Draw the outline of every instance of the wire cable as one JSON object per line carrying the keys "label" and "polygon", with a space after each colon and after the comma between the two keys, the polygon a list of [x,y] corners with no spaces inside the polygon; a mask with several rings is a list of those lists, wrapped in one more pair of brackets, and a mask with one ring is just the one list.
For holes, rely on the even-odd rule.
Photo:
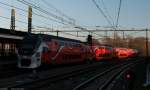
{"label": "wire cable", "polygon": [[17,0],[20,2],[26,5],[30,5],[31,6],[35,9],[47,15],[49,15],[54,18],[61,21],[61,22],[66,23],[70,25],[74,25],[75,24],[71,21],[69,21],[65,19],[62,17],[56,15],[43,9],[42,8],[35,5],[31,3],[24,0]]}
{"label": "wire cable", "polygon": [[95,5],[100,12],[104,17],[110,26],[113,27],[113,24],[111,22],[105,14],[104,12],[100,7],[95,0],[92,0]]}
{"label": "wire cable", "polygon": [[114,26],[114,21],[109,12],[108,11],[106,4],[105,5],[104,0],[101,0],[102,1],[100,2],[100,0],[99,0],[100,4],[101,2],[102,3],[104,11],[106,12],[108,17],[111,21]]}
{"label": "wire cable", "polygon": [[[61,24],[68,25],[64,23],[53,19],[49,17],[39,14],[38,14],[34,12],[31,12],[35,15],[41,17],[47,20],[50,20]],[[29,12],[26,10],[22,9],[18,7],[13,6],[15,9],[17,9],[24,12]],[[0,4],[10,7],[12,7],[12,5],[7,4],[2,2],[0,2]]]}
{"label": "wire cable", "polygon": [[120,0],[119,3],[118,11],[116,23],[115,27],[117,28],[119,23],[120,12],[122,3],[122,0]]}
{"label": "wire cable", "polygon": [[75,20],[72,18],[71,18],[63,13],[63,12],[59,10],[51,4],[45,0],[42,0],[42,2],[50,8],[52,8],[56,11],[55,12],[61,15],[71,21],[75,23]]}

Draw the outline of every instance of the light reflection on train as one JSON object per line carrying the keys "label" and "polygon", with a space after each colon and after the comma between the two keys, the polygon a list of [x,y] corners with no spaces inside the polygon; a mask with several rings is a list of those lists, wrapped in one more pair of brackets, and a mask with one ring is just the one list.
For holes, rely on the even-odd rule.
{"label": "light reflection on train", "polygon": [[134,53],[136,53],[131,49],[127,49],[113,48],[109,46],[92,46],[85,44],[85,43],[78,40],[69,39],[67,38],[59,37],[48,35],[41,34],[38,34],[34,35],[30,35],[24,38],[18,49],[17,53],[18,57],[18,67],[21,68],[37,68],[45,64],[64,64],[75,63],[79,63],[93,61],[107,60],[117,58],[127,58]]}

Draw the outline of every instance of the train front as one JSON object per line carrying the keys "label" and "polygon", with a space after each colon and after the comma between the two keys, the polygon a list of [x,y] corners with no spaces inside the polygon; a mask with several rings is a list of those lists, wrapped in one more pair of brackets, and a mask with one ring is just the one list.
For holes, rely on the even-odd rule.
{"label": "train front", "polygon": [[41,43],[38,37],[39,36],[34,36],[30,35],[28,36],[27,36],[24,38],[20,44],[18,50],[17,48],[18,58],[18,67],[21,68],[36,68],[40,66],[41,64],[41,59],[40,61],[41,57],[41,51],[39,47],[40,47],[40,43]]}

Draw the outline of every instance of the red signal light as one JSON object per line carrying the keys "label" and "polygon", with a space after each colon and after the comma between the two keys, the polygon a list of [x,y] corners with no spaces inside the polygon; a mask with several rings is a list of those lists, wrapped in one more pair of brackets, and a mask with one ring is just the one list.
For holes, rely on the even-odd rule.
{"label": "red signal light", "polygon": [[129,74],[127,74],[126,77],[127,80],[131,80],[131,75]]}
{"label": "red signal light", "polygon": [[127,71],[125,74],[125,79],[131,81],[129,80],[133,80],[134,76],[133,72],[131,71]]}

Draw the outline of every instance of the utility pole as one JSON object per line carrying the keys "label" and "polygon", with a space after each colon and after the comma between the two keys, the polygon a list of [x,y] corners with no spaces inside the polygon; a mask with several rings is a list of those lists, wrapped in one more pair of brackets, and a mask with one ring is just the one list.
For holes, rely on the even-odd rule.
{"label": "utility pole", "polygon": [[123,45],[122,43],[123,47],[126,47],[125,43],[126,44],[125,36],[125,32],[123,30],[122,35],[123,33],[122,40]]}
{"label": "utility pole", "polygon": [[113,44],[115,48],[116,46],[116,31],[114,31],[113,40]]}
{"label": "utility pole", "polygon": [[11,21],[10,30],[15,30],[15,9],[11,9]]}
{"label": "utility pole", "polygon": [[105,32],[105,36],[107,39],[108,35],[108,32],[106,30]]}
{"label": "utility pole", "polygon": [[125,38],[125,34],[123,30],[123,41]]}
{"label": "utility pole", "polygon": [[87,38],[87,41],[90,46],[92,46],[92,35],[89,34]]}
{"label": "utility pole", "polygon": [[33,32],[31,31],[32,27],[32,7],[30,5],[28,8],[28,33],[29,33]]}
{"label": "utility pole", "polygon": [[149,55],[149,46],[148,43],[149,45],[148,34],[148,29],[146,29],[146,59],[148,59]]}
{"label": "utility pole", "polygon": [[77,38],[78,36],[78,30],[77,32]]}
{"label": "utility pole", "polygon": [[59,35],[59,31],[57,29],[56,33],[57,31],[57,38]]}

